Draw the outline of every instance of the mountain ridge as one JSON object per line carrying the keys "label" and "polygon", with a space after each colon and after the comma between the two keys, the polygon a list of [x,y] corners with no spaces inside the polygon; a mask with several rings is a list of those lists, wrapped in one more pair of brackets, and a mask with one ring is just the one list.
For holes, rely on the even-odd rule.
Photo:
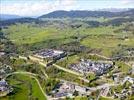
{"label": "mountain ridge", "polygon": [[51,12],[47,14],[45,14],[41,16],[37,17],[40,18],[67,18],[65,17],[74,18],[78,18],[93,17],[113,17],[124,16],[122,17],[129,16],[134,17],[134,9],[129,9],[131,10],[121,12],[117,12],[103,11],[95,11],[81,10],[76,10],[68,11],[60,10]]}

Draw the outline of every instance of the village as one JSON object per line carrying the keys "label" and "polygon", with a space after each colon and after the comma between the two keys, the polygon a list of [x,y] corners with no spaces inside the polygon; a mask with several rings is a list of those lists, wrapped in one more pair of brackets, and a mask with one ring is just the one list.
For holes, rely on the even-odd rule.
{"label": "village", "polygon": [[[126,98],[128,94],[129,95],[132,95],[134,91],[133,89],[134,79],[128,76],[123,79],[116,79],[118,77],[114,77],[114,83],[109,84],[105,83],[104,85],[101,85],[94,87],[81,86],[75,83],[69,82],[70,81],[61,80],[59,84],[58,83],[52,91],[51,90],[51,95],[48,95],[52,98],[56,99],[68,97],[72,98],[76,96],[88,96],[92,94],[93,92],[100,91],[99,96],[107,97],[110,93],[112,88],[118,86],[118,85],[122,85],[122,86],[128,82],[129,83],[131,83],[131,86],[129,86],[129,89],[122,88],[122,89],[121,93],[115,92],[109,96],[112,98]],[[105,74],[109,73],[109,71],[115,67],[114,62],[110,61],[99,60],[97,61],[92,60],[88,59],[80,59],[79,62],[75,63],[75,62],[69,65],[68,64],[67,70],[70,70],[75,72],[80,73],[86,76],[91,73],[95,74],[96,76],[100,76],[104,77],[103,74]],[[46,50],[42,50],[38,52],[37,52],[33,55],[34,59],[32,57],[31,61],[32,60],[40,62],[45,62],[46,66],[50,66],[54,64],[59,60],[59,61],[61,60],[62,61],[67,55],[67,53],[63,51],[59,50],[56,50],[48,49]],[[51,65],[50,63],[49,61],[51,61]],[[118,80],[118,84],[117,81]],[[121,83],[123,84],[120,84]]]}
{"label": "village", "polygon": [[[46,93],[47,96],[51,99],[57,100],[68,97],[71,98],[73,98],[77,96],[86,96],[86,97],[90,96],[94,93],[98,93],[96,92],[99,91],[98,99],[100,97],[109,97],[114,99],[118,98],[119,99],[125,99],[126,97],[134,94],[134,78],[130,77],[133,75],[133,69],[130,71],[132,75],[131,76],[127,76],[123,78],[119,78],[121,77],[118,72],[113,73],[113,81],[111,77],[112,83],[105,83],[91,87],[79,84],[75,82],[68,81],[64,79],[59,79],[60,81],[60,83],[56,84],[49,94]],[[61,61],[65,62],[64,61],[68,55],[65,51],[59,50],[48,49],[44,49],[44,50],[37,51],[32,54],[34,55],[30,55],[26,57],[24,56],[16,56],[19,57],[14,59],[22,59],[26,61],[29,60],[42,65],[46,68],[52,68],[50,67],[54,65],[58,66],[60,67],[56,67],[63,71],[67,72],[69,74],[70,72],[75,74],[75,73],[79,75],[79,74],[84,76],[79,76],[80,79],[87,80],[88,84],[90,83],[90,79],[89,81],[88,78],[84,78],[86,77],[92,73],[95,75],[95,79],[97,79],[98,78],[102,81],[104,81],[106,77],[110,76],[109,75],[109,72],[114,70],[118,66],[115,66],[114,62],[110,61],[101,60],[85,59],[79,59],[76,64],[76,62],[74,62],[70,64],[65,68],[59,65],[55,65],[58,63],[55,63]],[[7,65],[1,64],[0,71],[0,96],[2,97],[7,95],[11,93],[15,90],[6,82],[6,78],[9,73],[13,72],[12,68],[11,67]],[[120,92],[116,91],[116,87],[118,87],[118,86],[122,87]],[[125,86],[128,84],[129,84],[129,86]],[[32,73],[31,73],[29,74],[34,74]],[[94,80],[94,79],[92,80],[93,82]]]}
{"label": "village", "polygon": [[97,75],[100,75],[104,73],[111,68],[112,68],[113,64],[111,63],[105,63],[107,62],[103,63],[105,62],[95,61],[81,59],[81,61],[77,64],[72,64],[68,67],[71,69],[77,72],[87,74],[92,72],[93,73]]}
{"label": "village", "polygon": [[88,87],[80,86],[74,83],[69,82],[64,80],[61,80],[61,81],[55,88],[52,92],[53,97],[55,98],[68,97],[72,97],[80,95],[78,96],[84,96],[85,94],[85,96],[90,94],[91,91],[89,91]]}
{"label": "village", "polygon": [[[91,96],[93,92],[96,93],[97,91],[101,91],[99,92],[99,96],[106,97],[109,95],[111,98],[116,99],[116,98],[121,99],[125,99],[126,97],[134,94],[134,78],[128,77],[126,77],[122,80],[119,81],[123,83],[119,84],[107,84],[107,83],[96,87],[92,87],[80,86],[78,84],[70,82],[63,80],[61,80],[61,82],[55,86],[56,87],[52,90],[51,95],[51,97],[57,100],[57,99],[61,98],[65,98],[68,97],[72,98],[76,96]],[[125,86],[124,89],[123,87],[120,93],[119,92],[115,92],[114,90],[114,94],[111,93],[113,88],[113,87],[117,87],[121,85],[121,86]],[[127,87],[126,88],[126,83],[127,85],[129,82],[129,86]]]}

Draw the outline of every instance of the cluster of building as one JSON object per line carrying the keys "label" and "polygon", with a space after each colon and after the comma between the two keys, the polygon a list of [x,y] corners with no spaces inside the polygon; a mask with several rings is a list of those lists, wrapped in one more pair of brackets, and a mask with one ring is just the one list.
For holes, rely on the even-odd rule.
{"label": "cluster of building", "polygon": [[122,86],[126,86],[123,84],[126,84],[128,82],[129,84],[130,82],[129,87],[126,88],[126,87],[123,88],[121,92],[117,93],[118,92],[114,92],[114,98],[125,99],[129,96],[133,95],[134,93],[134,78],[127,76],[121,81],[120,82]]}
{"label": "cluster of building", "polygon": [[104,73],[110,69],[111,67],[112,69],[113,64],[112,63],[108,63],[100,61],[95,61],[80,59],[82,60],[78,63],[72,64],[69,65],[69,68],[77,72],[87,74],[91,72],[92,72],[97,75],[100,75]]}
{"label": "cluster of building", "polygon": [[12,90],[11,86],[9,86],[7,82],[5,80],[6,75],[13,70],[12,69],[10,66],[6,65],[0,65],[0,97],[5,96],[11,92],[12,92],[13,88]]}
{"label": "cluster of building", "polygon": [[5,96],[11,92],[12,92],[13,88],[12,90],[11,86],[9,86],[7,82],[3,79],[1,80],[0,81],[0,97]]}
{"label": "cluster of building", "polygon": [[114,92],[114,98],[117,98],[123,100],[124,99],[125,100],[128,96],[132,96],[134,93],[134,84],[131,86],[129,86],[129,89],[124,89],[120,92],[122,93],[118,93]]}
{"label": "cluster of building", "polygon": [[89,89],[86,87],[81,86],[74,84],[70,82],[60,82],[62,83],[58,84],[52,92],[54,98],[67,97],[71,97],[80,95],[79,96],[89,95],[90,93]]}
{"label": "cluster of building", "polygon": [[134,48],[130,48],[132,49],[127,49],[129,57],[130,56],[134,56]]}
{"label": "cluster of building", "polygon": [[10,66],[3,64],[5,65],[0,65],[0,79],[2,79],[6,76],[5,75],[12,71],[12,68]]}

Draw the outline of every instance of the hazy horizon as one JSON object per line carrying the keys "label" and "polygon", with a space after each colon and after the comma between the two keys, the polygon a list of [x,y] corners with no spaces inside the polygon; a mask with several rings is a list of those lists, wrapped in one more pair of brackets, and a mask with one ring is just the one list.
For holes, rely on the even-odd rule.
{"label": "hazy horizon", "polygon": [[24,0],[1,0],[1,4],[0,7],[1,11],[0,14],[8,14],[12,15],[27,16],[39,16],[43,14],[46,14],[53,11],[60,10],[64,10],[68,11],[73,10],[95,10],[104,9],[108,9],[112,8],[119,9],[134,8],[134,0],[87,0],[54,0],[28,0],[30,1]]}

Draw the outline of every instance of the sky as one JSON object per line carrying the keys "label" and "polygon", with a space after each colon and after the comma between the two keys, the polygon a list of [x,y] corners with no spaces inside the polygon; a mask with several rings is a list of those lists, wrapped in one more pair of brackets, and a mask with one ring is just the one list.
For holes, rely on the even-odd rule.
{"label": "sky", "polygon": [[134,8],[134,0],[0,0],[0,14],[11,14],[23,16],[39,16],[43,14],[44,14],[57,10],[68,10],[66,11],[75,10],[96,10],[106,8]]}

